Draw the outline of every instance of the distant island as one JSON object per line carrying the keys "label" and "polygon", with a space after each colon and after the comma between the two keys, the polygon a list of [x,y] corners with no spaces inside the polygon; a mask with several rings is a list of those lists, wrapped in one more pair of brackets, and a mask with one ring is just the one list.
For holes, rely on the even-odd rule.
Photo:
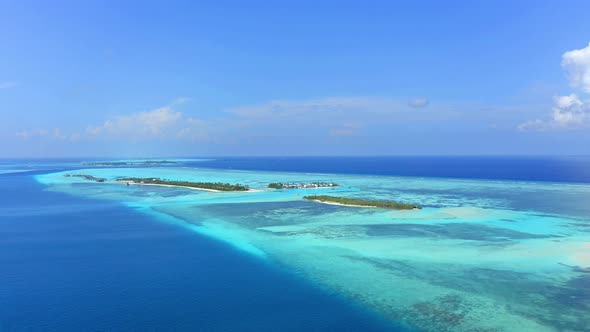
{"label": "distant island", "polygon": [[177,164],[173,161],[169,161],[164,160],[160,161],[126,161],[104,162],[85,162],[81,165],[90,166],[99,166],[103,167],[122,166],[143,166],[156,165]]}
{"label": "distant island", "polygon": [[325,195],[313,195],[311,196],[304,196],[303,199],[322,203],[338,205],[357,207],[370,207],[390,209],[401,210],[409,210],[422,209],[418,205],[402,203],[391,201],[369,200],[363,199],[340,197],[331,196]]}
{"label": "distant island", "polygon": [[121,182],[125,182],[128,184],[153,185],[176,187],[180,187],[203,190],[214,191],[250,191],[249,187],[238,183],[234,184],[217,182],[199,182],[185,181],[169,180],[157,178],[148,178],[126,177],[119,178],[115,181]]}
{"label": "distant island", "polygon": [[63,176],[68,177],[78,177],[83,178],[90,181],[101,182],[105,182],[106,180],[105,178],[101,178],[92,176],[93,175],[79,174],[66,174]]}
{"label": "distant island", "polygon": [[268,188],[275,189],[296,189],[319,188],[325,188],[336,187],[339,185],[338,184],[331,182],[322,182],[300,183],[285,183],[275,182],[270,184],[269,183]]}

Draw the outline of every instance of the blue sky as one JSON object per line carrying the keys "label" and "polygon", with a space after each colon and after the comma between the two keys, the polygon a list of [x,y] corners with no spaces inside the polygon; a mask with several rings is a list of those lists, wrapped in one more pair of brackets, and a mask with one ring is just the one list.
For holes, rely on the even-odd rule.
{"label": "blue sky", "polygon": [[410,154],[590,154],[590,1],[295,1],[291,2],[169,1],[0,1],[0,157],[227,155],[387,155]]}

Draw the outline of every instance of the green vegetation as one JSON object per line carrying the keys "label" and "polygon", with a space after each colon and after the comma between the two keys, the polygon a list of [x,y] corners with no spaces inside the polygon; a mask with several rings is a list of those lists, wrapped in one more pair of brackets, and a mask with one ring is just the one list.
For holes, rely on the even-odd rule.
{"label": "green vegetation", "polygon": [[169,180],[157,178],[145,178],[126,177],[117,179],[117,181],[124,182],[128,182],[138,184],[146,184],[163,185],[178,186],[195,188],[200,189],[206,189],[224,191],[245,191],[249,190],[249,187],[244,185],[239,184],[233,184],[217,182],[216,183],[208,182],[177,181],[173,180]]}
{"label": "green vegetation", "polygon": [[322,182],[300,183],[283,183],[278,182],[274,183],[269,183],[268,188],[275,189],[290,189],[313,188],[327,188],[336,187],[339,185],[338,184],[330,182]]}
{"label": "green vegetation", "polygon": [[368,207],[373,207],[389,209],[404,210],[420,209],[420,207],[416,205],[389,201],[369,200],[353,198],[339,197],[324,195],[308,196],[303,197],[303,199],[327,203],[334,203],[346,205]]}
{"label": "green vegetation", "polygon": [[100,182],[104,182],[107,180],[104,178],[94,177],[94,176],[83,174],[66,174],[63,176],[68,177],[78,177],[83,178],[90,181]]}

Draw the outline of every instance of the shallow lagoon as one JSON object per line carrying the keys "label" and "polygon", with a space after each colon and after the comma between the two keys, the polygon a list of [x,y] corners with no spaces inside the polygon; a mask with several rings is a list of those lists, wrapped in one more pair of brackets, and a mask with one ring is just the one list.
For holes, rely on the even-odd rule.
{"label": "shallow lagoon", "polygon": [[[158,177],[179,180],[237,182],[251,186],[260,192],[213,193],[188,189],[147,186],[128,186],[118,183],[94,183],[79,178],[65,177],[63,172],[36,176],[51,190],[121,202],[139,211],[153,215],[163,222],[175,223],[225,242],[254,256],[285,267],[326,288],[364,305],[387,318],[405,323],[419,330],[432,331],[586,331],[590,325],[590,222],[590,185],[476,180],[405,178],[397,177],[217,170],[175,167],[171,168],[105,168],[74,171],[112,180],[119,176]],[[308,194],[335,194],[367,198],[397,200],[424,206],[421,211],[395,211],[335,206],[303,201],[301,197]],[[268,182],[306,182],[333,181],[342,185],[335,189],[265,190]]]}
{"label": "shallow lagoon", "polygon": [[0,319],[0,331],[295,331],[408,331],[400,327],[393,327],[366,309],[346,303],[338,294],[325,292],[303,278],[275,265],[215,240],[148,216],[110,200],[100,200],[47,191],[28,174],[6,174],[0,176]]}

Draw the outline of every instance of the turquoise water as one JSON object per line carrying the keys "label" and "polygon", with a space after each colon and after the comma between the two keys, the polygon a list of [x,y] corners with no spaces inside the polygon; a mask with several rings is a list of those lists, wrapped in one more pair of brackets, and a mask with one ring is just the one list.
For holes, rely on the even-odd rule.
{"label": "turquoise water", "polygon": [[[159,167],[155,168],[94,168],[37,175],[36,179],[51,191],[102,200],[118,202],[167,224],[172,224],[223,242],[253,258],[285,269],[330,292],[334,292],[392,322],[400,322],[421,331],[587,331],[590,321],[590,190],[589,184],[466,179],[454,179],[258,171],[243,171],[186,167]],[[111,181],[121,176],[156,177],[179,180],[237,182],[249,185],[254,192],[210,192],[178,188],[133,185],[129,186]],[[301,200],[307,194],[324,194],[403,201],[424,206],[420,211],[396,211],[328,205]],[[337,189],[266,190],[268,182],[333,181],[341,185]],[[82,173],[109,179],[106,183],[96,183],[73,177],[63,177],[67,174]]]}
{"label": "turquoise water", "polygon": [[96,199],[48,190],[34,180],[33,174],[20,172],[0,175],[0,331],[247,331],[408,331],[382,319],[365,308],[346,301],[339,294],[322,289],[288,270],[209,237],[198,234],[173,222],[129,208],[116,201]]}

